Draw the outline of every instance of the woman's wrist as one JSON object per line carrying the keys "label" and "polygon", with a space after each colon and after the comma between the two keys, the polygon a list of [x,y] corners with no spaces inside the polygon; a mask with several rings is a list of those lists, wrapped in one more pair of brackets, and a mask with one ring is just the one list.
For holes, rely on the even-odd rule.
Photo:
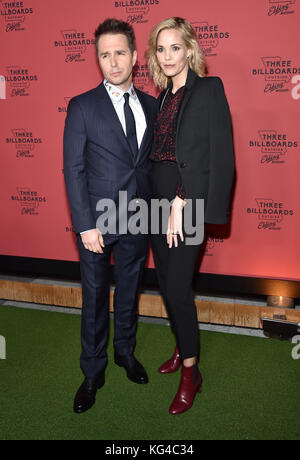
{"label": "woman's wrist", "polygon": [[182,209],[184,207],[186,203],[184,199],[183,199],[178,196],[176,196],[173,202],[173,205],[172,206],[177,209]]}

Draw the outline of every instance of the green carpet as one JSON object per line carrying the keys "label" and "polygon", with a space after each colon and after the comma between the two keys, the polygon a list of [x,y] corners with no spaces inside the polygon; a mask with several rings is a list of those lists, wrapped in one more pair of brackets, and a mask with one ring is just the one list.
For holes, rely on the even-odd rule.
{"label": "green carpet", "polygon": [[299,402],[300,361],[293,360],[291,356],[293,345],[289,342],[211,332],[201,332],[201,369],[204,378],[203,393],[197,396],[193,408],[184,414],[177,416],[168,415],[168,409],[177,389],[179,374],[164,376],[158,374],[157,369],[173,350],[173,340],[169,327],[140,323],[138,329],[138,340],[136,355],[147,369],[150,380],[149,385],[137,385],[127,380],[124,370],[113,364],[112,329],[110,336],[109,355],[110,361],[106,373],[106,385],[97,393],[97,403],[88,413],[78,416],[72,410],[74,396],[83,379],[79,366],[80,344],[80,316],[0,306],[0,334],[6,338],[7,359],[0,362],[0,439],[5,440],[77,440],[214,440],[218,439],[249,440],[285,440],[300,439]]}

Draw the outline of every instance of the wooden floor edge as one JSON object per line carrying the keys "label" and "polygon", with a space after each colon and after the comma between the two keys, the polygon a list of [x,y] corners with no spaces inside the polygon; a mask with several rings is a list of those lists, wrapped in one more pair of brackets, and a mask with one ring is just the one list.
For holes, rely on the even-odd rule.
{"label": "wooden floor edge", "polygon": [[[272,319],[274,315],[284,315],[288,321],[300,323],[300,312],[299,310],[242,304],[231,302],[226,303],[214,300],[195,300],[197,311],[198,321],[202,323],[251,328],[262,329],[262,323],[261,319],[264,317]],[[82,292],[80,287],[75,287],[34,283],[18,281],[0,280],[0,298],[7,300],[47,305],[82,309]],[[138,311],[139,315],[157,318],[168,318],[162,297],[154,294],[140,294]],[[110,311],[113,311],[113,291],[111,291],[110,302]]]}

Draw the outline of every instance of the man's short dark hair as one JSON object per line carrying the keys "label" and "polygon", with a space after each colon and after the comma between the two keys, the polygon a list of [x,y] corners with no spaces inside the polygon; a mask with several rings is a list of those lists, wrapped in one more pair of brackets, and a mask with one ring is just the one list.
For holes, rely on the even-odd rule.
{"label": "man's short dark hair", "polygon": [[98,45],[99,39],[102,35],[107,34],[122,34],[126,36],[128,41],[128,44],[132,54],[136,49],[136,40],[134,31],[132,26],[128,23],[122,20],[112,19],[108,19],[101,23],[95,32],[96,46],[96,51],[98,56]]}

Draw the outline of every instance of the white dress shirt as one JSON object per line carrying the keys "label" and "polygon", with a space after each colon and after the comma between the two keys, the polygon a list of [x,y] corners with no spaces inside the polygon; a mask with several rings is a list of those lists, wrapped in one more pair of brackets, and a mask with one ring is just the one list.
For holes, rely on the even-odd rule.
{"label": "white dress shirt", "polygon": [[[129,99],[129,104],[132,110],[135,120],[138,145],[139,149],[140,148],[145,131],[147,127],[145,115],[142,107],[134,88],[133,83],[128,91],[130,96]],[[106,80],[104,80],[104,85],[111,100],[115,109],[124,131],[126,136],[126,123],[124,111],[125,98],[124,97],[125,91],[116,87],[110,83]]]}
{"label": "white dress shirt", "polygon": [[[134,88],[132,83],[128,92],[130,96],[129,99],[129,104],[132,110],[135,120],[138,146],[140,149],[144,135],[147,125],[145,115],[143,109]],[[124,111],[125,98],[124,97],[125,91],[116,87],[110,83],[106,80],[104,80],[104,85],[111,100],[115,109],[126,136],[126,123]],[[80,233],[81,235],[88,232],[88,230]]]}

